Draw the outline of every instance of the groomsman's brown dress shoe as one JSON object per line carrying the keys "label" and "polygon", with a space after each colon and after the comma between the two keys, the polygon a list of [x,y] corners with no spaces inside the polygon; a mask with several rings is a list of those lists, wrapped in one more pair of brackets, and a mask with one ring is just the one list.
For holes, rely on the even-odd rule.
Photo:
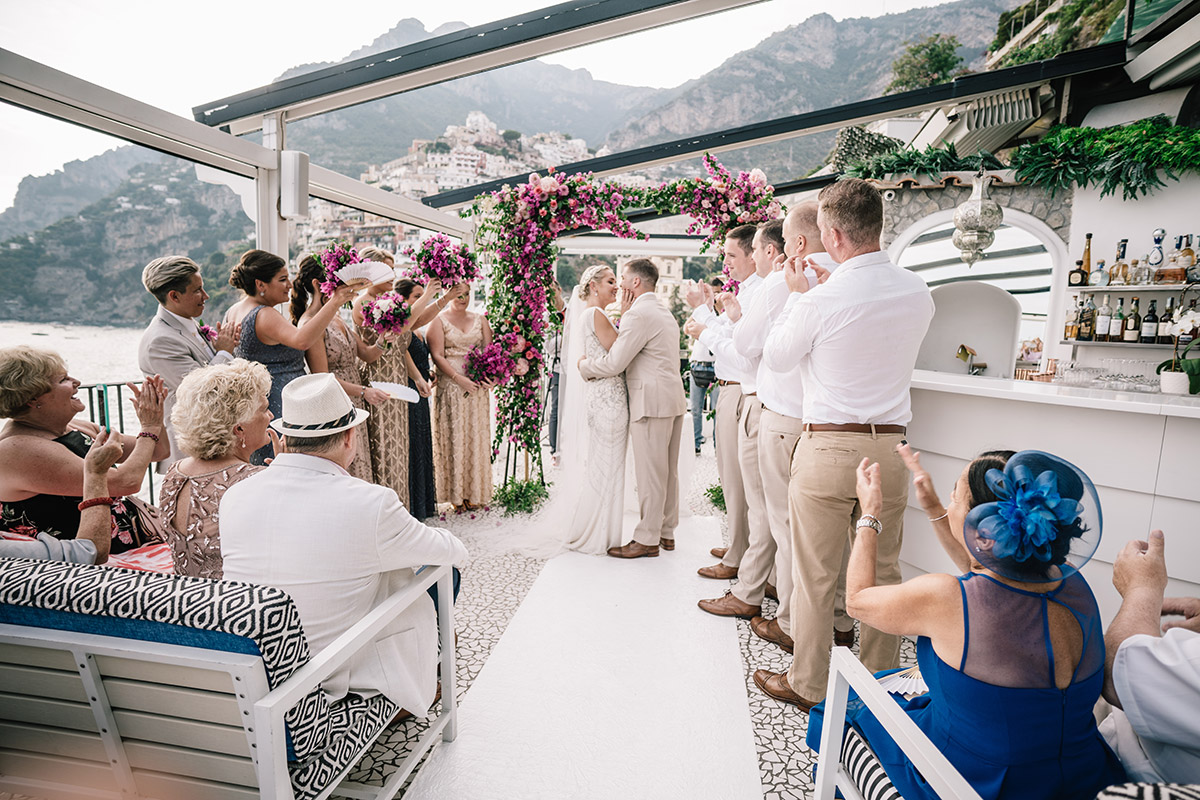
{"label": "groomsman's brown dress shoe", "polygon": [[657,557],[659,554],[659,546],[655,545],[644,545],[635,541],[632,541],[626,545],[609,548],[607,552],[610,557],[630,559],[644,557]]}
{"label": "groomsman's brown dress shoe", "polygon": [[764,592],[765,596],[777,602],[779,601],[777,591],[775,586],[768,582],[765,583]]}
{"label": "groomsman's brown dress shoe", "polygon": [[768,670],[758,669],[753,676],[754,682],[763,693],[777,700],[794,705],[802,711],[807,713],[818,702],[808,700],[795,693],[787,683],[787,673],[775,673]]}
{"label": "groomsman's brown dress shoe", "polygon": [[698,605],[702,610],[715,615],[750,619],[759,616],[761,612],[761,606],[753,606],[743,602],[730,592],[720,598],[712,599],[703,599],[698,601]]}
{"label": "groomsman's brown dress shoe", "polygon": [[716,565],[700,568],[697,573],[704,577],[714,579],[732,579],[738,575],[738,569],[733,567],[728,567],[719,563]]}
{"label": "groomsman's brown dress shoe", "polygon": [[840,631],[834,628],[834,646],[852,647],[855,641],[855,632],[853,628],[848,631]]}
{"label": "groomsman's brown dress shoe", "polygon": [[792,638],[783,632],[776,619],[766,619],[760,616],[756,616],[750,621],[750,626],[754,634],[761,638],[778,646],[786,652],[792,655],[794,648],[794,643]]}
{"label": "groomsman's brown dress shoe", "polygon": [[675,549],[675,540],[673,539],[662,538],[660,541],[659,546],[661,550],[672,551]]}
{"label": "groomsman's brown dress shoe", "polygon": [[724,557],[729,548],[725,547],[715,547],[710,550],[710,554],[714,557],[719,559]]}

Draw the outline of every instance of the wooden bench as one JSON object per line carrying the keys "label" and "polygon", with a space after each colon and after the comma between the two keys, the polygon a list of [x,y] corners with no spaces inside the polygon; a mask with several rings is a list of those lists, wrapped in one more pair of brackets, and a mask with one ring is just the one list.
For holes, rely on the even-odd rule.
{"label": "wooden bench", "polygon": [[[333,793],[353,797],[393,797],[437,738],[454,740],[456,719],[451,567],[428,568],[324,650],[310,658],[296,607],[285,593],[268,587],[42,561],[0,559],[0,790],[52,798],[159,798],[163,800],[231,800],[235,798],[324,798]],[[443,699],[440,714],[382,788],[343,780],[397,713],[396,705],[382,696],[329,702],[319,685],[437,582]]]}

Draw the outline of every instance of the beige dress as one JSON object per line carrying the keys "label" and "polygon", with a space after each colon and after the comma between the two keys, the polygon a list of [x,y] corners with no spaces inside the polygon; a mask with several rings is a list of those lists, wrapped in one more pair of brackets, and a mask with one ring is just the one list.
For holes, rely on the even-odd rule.
{"label": "beige dress", "polygon": [[[326,328],[324,340],[328,369],[336,378],[355,384],[364,383],[359,370],[356,344],[347,328],[335,320]],[[372,455],[367,430],[360,430],[357,434],[356,455],[348,470],[353,476],[369,482],[373,481]],[[366,408],[359,395],[350,398],[356,408]],[[370,411],[373,417],[378,407],[373,407]]]}
{"label": "beige dress", "polygon": [[[468,395],[447,375],[439,372],[434,397],[434,447],[435,481],[438,500],[458,505],[466,501],[479,505],[490,503],[492,495],[491,432],[490,391],[474,391]],[[444,332],[444,357],[461,373],[463,360],[467,352],[483,342],[483,316],[477,314],[468,332],[464,333],[440,316],[435,324],[441,324]]]}
{"label": "beige dress", "polygon": [[[187,476],[180,472],[177,463],[171,466],[161,485],[159,501],[165,528],[164,536],[171,551],[176,574],[220,580],[224,576],[219,534],[219,503],[227,489],[265,467],[248,464],[241,464],[196,476]],[[182,490],[190,485],[190,493],[187,499],[186,530],[180,533],[174,526]]]}
{"label": "beige dress", "polygon": [[[408,403],[393,399],[372,407],[367,423],[374,483],[394,489],[405,507],[409,506],[409,459],[410,451],[408,429],[409,416]],[[365,371],[368,380],[392,382],[408,386],[408,376],[405,357],[412,334],[408,332],[387,347],[379,360],[366,366]]]}

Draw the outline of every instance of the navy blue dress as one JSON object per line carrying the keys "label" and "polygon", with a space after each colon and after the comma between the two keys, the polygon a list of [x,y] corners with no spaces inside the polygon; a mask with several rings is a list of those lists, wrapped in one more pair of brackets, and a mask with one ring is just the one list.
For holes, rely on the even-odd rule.
{"label": "navy blue dress", "polygon": [[[409,512],[418,519],[424,519],[437,513],[437,508],[433,454],[431,418],[429,399],[422,396],[418,402],[408,404],[409,416],[409,442],[410,448],[409,471],[410,498]],[[408,351],[418,370],[426,381],[431,381],[430,352],[426,343],[420,336],[414,334],[409,344]],[[415,389],[415,382],[410,380],[409,385]]]}
{"label": "navy blue dress", "polygon": [[[304,352],[282,344],[272,345],[263,344],[256,335],[256,317],[265,306],[258,306],[245,316],[242,322],[240,339],[233,356],[265,364],[271,376],[272,382],[269,398],[269,408],[275,419],[280,419],[282,412],[282,389],[288,382],[307,373]],[[251,464],[262,465],[272,454],[272,445],[268,444],[251,454]]]}

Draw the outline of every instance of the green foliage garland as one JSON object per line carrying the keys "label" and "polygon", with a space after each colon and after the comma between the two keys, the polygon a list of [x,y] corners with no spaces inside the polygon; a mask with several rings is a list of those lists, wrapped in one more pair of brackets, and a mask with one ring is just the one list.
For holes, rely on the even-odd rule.
{"label": "green foliage garland", "polygon": [[943,148],[938,148],[931,145],[922,150],[908,148],[874,156],[846,169],[842,175],[867,179],[882,179],[887,175],[907,174],[928,176],[935,179],[943,173],[957,171],[999,170],[1005,168],[1004,164],[990,152],[982,151],[970,156],[961,157],[952,142]]}
{"label": "green foliage garland", "polygon": [[531,513],[543,502],[548,498],[548,487],[541,479],[520,480],[513,478],[503,484],[494,491],[492,503],[504,506],[504,515],[508,516],[519,513]]}

